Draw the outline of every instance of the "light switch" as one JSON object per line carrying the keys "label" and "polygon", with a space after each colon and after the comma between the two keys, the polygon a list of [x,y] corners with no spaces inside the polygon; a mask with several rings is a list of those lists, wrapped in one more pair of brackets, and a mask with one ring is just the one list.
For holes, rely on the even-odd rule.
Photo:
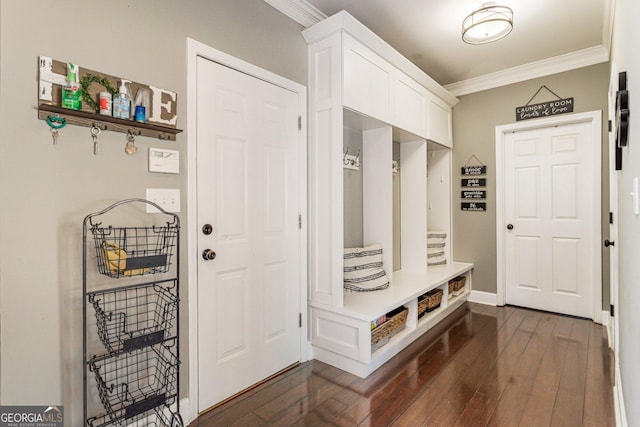
{"label": "light switch", "polygon": [[[160,189],[148,188],[146,191],[146,198],[147,200],[156,204],[166,211],[174,213],[180,212],[180,189]],[[147,205],[147,213],[159,213],[161,212],[151,205]]]}

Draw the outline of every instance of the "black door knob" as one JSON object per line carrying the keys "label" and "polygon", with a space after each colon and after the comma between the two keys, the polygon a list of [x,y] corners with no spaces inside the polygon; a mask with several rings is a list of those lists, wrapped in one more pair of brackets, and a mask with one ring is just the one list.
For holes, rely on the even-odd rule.
{"label": "black door knob", "polygon": [[508,230],[513,230],[514,227],[513,224],[508,224],[507,227]]}
{"label": "black door knob", "polygon": [[606,247],[615,246],[615,242],[613,241],[609,241],[608,239],[604,241],[604,246]]}
{"label": "black door knob", "polygon": [[213,260],[216,258],[216,254],[213,250],[209,249],[205,249],[202,253],[202,255],[203,259],[209,261],[209,260]]}
{"label": "black door knob", "polygon": [[211,224],[206,224],[202,226],[202,231],[204,235],[209,235],[212,233],[213,229]]}

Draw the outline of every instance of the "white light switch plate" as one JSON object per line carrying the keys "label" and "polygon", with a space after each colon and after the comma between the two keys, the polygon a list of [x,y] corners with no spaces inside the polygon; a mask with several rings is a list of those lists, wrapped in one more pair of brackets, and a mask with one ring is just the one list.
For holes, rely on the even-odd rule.
{"label": "white light switch plate", "polygon": [[[180,189],[160,189],[148,188],[146,191],[146,198],[147,200],[156,204],[166,211],[174,213],[180,212]],[[159,213],[161,212],[151,205],[147,205],[147,213]]]}

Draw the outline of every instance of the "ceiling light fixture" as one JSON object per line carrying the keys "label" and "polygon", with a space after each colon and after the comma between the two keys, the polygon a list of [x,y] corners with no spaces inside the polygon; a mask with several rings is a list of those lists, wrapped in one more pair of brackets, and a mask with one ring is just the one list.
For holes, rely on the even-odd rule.
{"label": "ceiling light fixture", "polygon": [[481,7],[470,14],[462,21],[462,37],[463,41],[469,44],[476,45],[488,43],[502,39],[512,31],[513,27],[513,10],[505,6],[499,6],[492,2],[490,3],[484,3]]}

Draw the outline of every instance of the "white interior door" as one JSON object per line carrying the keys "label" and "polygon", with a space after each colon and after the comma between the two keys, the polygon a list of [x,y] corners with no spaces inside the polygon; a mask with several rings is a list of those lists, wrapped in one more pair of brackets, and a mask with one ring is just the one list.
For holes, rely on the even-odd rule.
{"label": "white interior door", "polygon": [[600,232],[599,217],[596,213],[600,205],[599,192],[593,193],[600,181],[598,158],[593,150],[600,150],[600,144],[593,137],[592,124],[582,122],[521,131],[506,134],[504,146],[504,217],[506,230],[505,245],[505,261],[506,302],[510,304],[589,318],[594,316],[594,295],[601,281],[593,262],[599,263]]}
{"label": "white interior door", "polygon": [[[298,175],[298,94],[205,59],[197,58],[197,204],[198,233],[198,410],[202,411],[300,360],[300,233],[298,219],[300,204],[300,181]],[[216,253],[215,259],[205,260],[202,254],[208,248]],[[211,225],[211,234],[205,234],[205,224]]]}

